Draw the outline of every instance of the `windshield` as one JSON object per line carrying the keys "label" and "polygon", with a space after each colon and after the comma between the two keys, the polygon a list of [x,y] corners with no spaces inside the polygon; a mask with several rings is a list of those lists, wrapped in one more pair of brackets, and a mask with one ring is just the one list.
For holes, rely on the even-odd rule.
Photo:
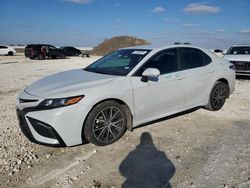
{"label": "windshield", "polygon": [[150,50],[130,49],[122,49],[117,51],[116,51],[98,60],[94,63],[84,69],[91,72],[93,72],[112,75],[126,76],[143,58],[150,52]]}
{"label": "windshield", "polygon": [[243,46],[241,47],[233,47],[228,50],[227,54],[238,55],[250,55],[250,46]]}

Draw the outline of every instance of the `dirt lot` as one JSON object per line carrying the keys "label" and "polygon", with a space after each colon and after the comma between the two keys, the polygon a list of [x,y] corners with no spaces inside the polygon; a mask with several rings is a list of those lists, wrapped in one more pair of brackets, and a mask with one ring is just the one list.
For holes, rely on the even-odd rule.
{"label": "dirt lot", "polygon": [[130,132],[126,132],[122,139],[114,144],[104,147],[98,147],[90,144],[66,148],[53,148],[30,143],[22,134],[18,125],[15,113],[15,99],[20,90],[37,79],[49,74],[64,70],[83,67],[99,57],[86,58],[78,57],[61,60],[44,60],[40,61],[25,59],[21,54],[12,57],[0,56],[0,175],[0,187],[110,187],[138,187],[142,188],[151,187],[213,187],[230,188],[235,187],[250,188],[250,79],[238,79],[236,85],[236,92],[227,100],[223,109],[217,112],[211,112],[201,109],[179,116],[167,119],[138,128]]}

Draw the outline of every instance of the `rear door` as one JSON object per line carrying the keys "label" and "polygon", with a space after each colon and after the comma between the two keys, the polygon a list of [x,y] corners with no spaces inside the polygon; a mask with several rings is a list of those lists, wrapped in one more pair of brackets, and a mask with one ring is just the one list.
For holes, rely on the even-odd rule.
{"label": "rear door", "polygon": [[185,100],[185,107],[187,108],[192,107],[203,104],[207,99],[207,93],[208,83],[211,77],[210,73],[212,73],[208,65],[208,64],[212,62],[211,58],[199,49],[188,47],[184,47],[182,48],[178,48],[179,53],[180,57],[180,67],[181,71],[180,73],[184,76],[185,88],[184,86]]}
{"label": "rear door", "polygon": [[[176,48],[171,48],[159,52],[150,59],[131,77],[131,81],[134,95],[135,121],[140,123],[149,120],[162,117],[168,113],[174,112],[179,110],[184,107],[184,92],[182,91],[183,83],[180,78],[180,74],[178,73],[179,67],[178,54]],[[142,72],[148,68],[157,68],[161,73],[158,78],[150,78],[145,82],[142,78]]]}
{"label": "rear door", "polygon": [[59,57],[61,54],[59,50],[60,49],[58,49],[55,47],[51,45],[48,45],[49,51],[49,56],[52,57]]}

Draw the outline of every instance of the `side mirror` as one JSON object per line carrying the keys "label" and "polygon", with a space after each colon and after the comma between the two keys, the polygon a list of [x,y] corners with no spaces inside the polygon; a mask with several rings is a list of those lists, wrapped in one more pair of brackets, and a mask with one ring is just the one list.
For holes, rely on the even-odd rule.
{"label": "side mirror", "polygon": [[149,78],[151,81],[158,81],[158,76],[160,75],[160,71],[156,68],[147,68],[142,74],[142,76],[141,81],[144,82],[148,82]]}
{"label": "side mirror", "polygon": [[156,68],[147,68],[142,74],[143,77],[149,77],[156,78],[160,75],[160,71]]}

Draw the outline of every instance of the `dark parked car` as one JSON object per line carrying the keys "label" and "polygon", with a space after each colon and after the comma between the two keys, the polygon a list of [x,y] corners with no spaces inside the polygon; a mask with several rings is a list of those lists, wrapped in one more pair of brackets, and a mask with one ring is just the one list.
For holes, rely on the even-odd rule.
{"label": "dark parked car", "polygon": [[30,44],[25,47],[25,57],[27,57],[31,59],[39,59],[39,60],[47,58],[53,58],[51,59],[60,58],[65,58],[65,56],[64,52],[60,49],[59,49],[54,46],[47,44]]}
{"label": "dark parked car", "polygon": [[69,46],[66,46],[59,48],[64,52],[66,56],[78,56],[82,53],[81,52],[79,49]]}

